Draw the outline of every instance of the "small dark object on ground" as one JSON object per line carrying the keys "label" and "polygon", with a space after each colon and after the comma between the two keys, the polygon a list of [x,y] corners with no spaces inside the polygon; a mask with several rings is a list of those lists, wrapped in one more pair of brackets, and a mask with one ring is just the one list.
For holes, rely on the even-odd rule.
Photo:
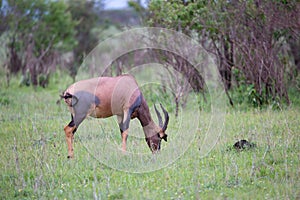
{"label": "small dark object on ground", "polygon": [[241,140],[235,143],[233,146],[236,150],[241,150],[254,148],[256,145],[253,143],[247,142],[249,141],[242,139],[244,140]]}

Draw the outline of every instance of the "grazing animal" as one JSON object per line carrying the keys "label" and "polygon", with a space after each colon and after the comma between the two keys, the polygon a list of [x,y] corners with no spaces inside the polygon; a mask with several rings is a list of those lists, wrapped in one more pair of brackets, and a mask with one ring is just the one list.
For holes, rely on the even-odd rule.
{"label": "grazing animal", "polygon": [[142,94],[134,77],[130,75],[123,75],[115,77],[100,77],[77,82],[68,87],[61,97],[69,107],[71,114],[71,122],[64,127],[68,149],[68,158],[74,158],[73,145],[74,134],[81,123],[88,115],[97,118],[107,118],[116,115],[117,117],[122,139],[122,150],[126,152],[126,144],[130,119],[138,118],[144,131],[146,141],[151,151],[154,153],[160,150],[161,140],[163,139],[167,142],[167,134],[165,133],[169,120],[168,112],[160,105],[165,117],[164,124],[162,121],[162,117],[154,104],[154,106],[159,122],[159,127],[154,123],[151,117],[147,103]]}

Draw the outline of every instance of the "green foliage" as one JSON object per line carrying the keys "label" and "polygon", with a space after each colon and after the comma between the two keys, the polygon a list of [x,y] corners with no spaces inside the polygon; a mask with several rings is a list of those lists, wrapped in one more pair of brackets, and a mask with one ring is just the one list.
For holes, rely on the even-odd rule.
{"label": "green foliage", "polygon": [[96,26],[101,27],[98,25],[99,19],[96,9],[96,1],[69,0],[67,1],[72,18],[72,19],[76,21],[75,32],[74,30],[75,36],[76,42],[77,42],[73,49],[74,57],[74,62],[69,69],[71,77],[72,77],[74,81],[77,74],[78,68],[83,61],[84,57],[94,48],[98,41],[98,37],[93,30]]}
{"label": "green foliage", "polygon": [[[150,17],[147,23],[151,26],[162,26],[168,28],[175,29],[183,32],[186,34],[191,35],[193,31],[200,32],[203,28],[203,26],[208,27],[212,35],[216,33],[217,31],[216,27],[216,23],[221,23],[214,20],[207,6],[207,1],[189,1],[185,2],[181,1],[162,1],[156,0],[158,1],[151,1],[149,4]],[[211,4],[215,4],[212,1]]]}
{"label": "green foliage", "polygon": [[296,106],[300,107],[300,87],[291,87],[289,90],[290,101],[293,103],[290,103],[294,106]]}
{"label": "green foliage", "polygon": [[[270,96],[265,98],[264,94],[266,93],[265,88],[260,95],[256,89],[254,84],[249,84],[246,79],[243,75],[239,69],[233,68],[232,72],[235,80],[235,83],[238,83],[238,85],[234,85],[232,89],[229,92],[235,105],[236,106],[240,108],[246,109],[259,108],[271,108],[275,110],[279,110],[287,106],[287,103],[285,102],[280,98],[278,96],[274,98]],[[298,92],[297,86],[291,86],[289,90],[290,101],[295,105],[300,105],[298,100],[298,96],[299,90]]]}
{"label": "green foliage", "polygon": [[30,86],[31,82],[30,81],[31,77],[30,79],[30,74],[28,70],[27,69],[26,73],[21,76],[21,79],[19,85],[22,86]]}
{"label": "green foliage", "polygon": [[275,110],[279,109],[279,110],[283,107],[285,107],[285,104],[280,98],[270,99],[263,98],[261,94],[258,93],[253,84],[248,85],[244,84],[242,84],[238,86],[240,87],[236,87],[230,91],[230,94],[232,98],[233,102],[235,106],[239,107],[239,109],[243,108],[244,109],[261,108],[267,108],[267,107],[271,108]]}
{"label": "green foliage", "polygon": [[[8,36],[4,46],[6,49],[6,57],[4,61],[7,67],[7,82],[9,82],[10,75],[15,75],[21,71],[23,75],[23,78],[20,84],[27,85],[31,84],[35,86],[39,85],[46,87],[48,84],[50,73],[57,67],[59,60],[59,56],[63,52],[72,50],[77,42],[75,38],[75,22],[72,18],[71,14],[68,10],[68,5],[63,1],[35,0],[19,0],[21,1],[8,0],[3,8],[0,9],[5,22],[5,26],[3,26],[3,30],[0,34],[4,33]],[[31,74],[29,77],[27,73]]]}
{"label": "green foliage", "polygon": [[178,28],[178,25],[185,27],[191,22],[191,17],[193,16],[188,14],[192,14],[196,10],[193,10],[192,6],[185,7],[182,3],[181,1],[174,1],[170,2],[166,1],[151,1],[149,5],[149,7],[150,13],[153,17],[149,19],[149,25],[153,26],[154,25],[162,25],[165,27],[170,28],[174,28],[174,27]]}
{"label": "green foliage", "polygon": [[0,93],[0,106],[6,106],[10,104],[10,100],[6,93]]}
{"label": "green foliage", "polygon": [[234,99],[238,104],[242,104],[245,100],[247,104],[252,106],[256,108],[261,106],[262,102],[261,96],[258,94],[253,84],[249,85],[241,84],[236,90],[237,95]]}
{"label": "green foliage", "polygon": [[172,94],[170,94],[170,91],[165,91],[165,88],[162,88],[162,85],[158,85],[149,84],[145,85],[141,88],[143,95],[147,101],[147,102],[150,108],[151,106],[155,104],[158,105],[160,102],[168,111],[173,112],[174,107],[172,105],[174,102],[172,98]]}
{"label": "green foliage", "polygon": [[[68,10],[69,9],[66,4],[62,1],[60,1],[54,2],[50,1],[48,10],[42,17],[42,21],[44,21],[46,26],[43,26],[44,30],[43,29],[43,34],[52,35],[52,39],[54,36],[55,38],[53,43],[57,45],[55,47],[59,49],[70,50],[76,45],[76,41],[74,38],[76,32],[75,32],[74,28],[76,24],[73,20],[71,14]],[[41,40],[41,42],[45,42],[45,40]],[[63,43],[60,42],[63,41]]]}
{"label": "green foliage", "polygon": [[20,48],[25,46],[28,42],[28,39],[34,40],[35,47],[34,50],[35,55],[38,56],[50,45],[51,49],[53,45],[56,49],[68,50],[72,49],[75,44],[75,40],[74,39],[75,33],[74,29],[75,23],[72,19],[70,14],[67,10],[68,8],[66,4],[62,1],[54,1],[40,0],[36,1],[26,0],[28,1],[23,0],[21,1],[8,1],[8,5],[12,8],[12,12],[9,15],[10,32],[15,35]]}
{"label": "green foliage", "polygon": [[142,13],[146,10],[144,8],[140,3],[140,2],[135,1],[131,0],[129,1],[128,2],[128,6],[132,8],[138,13],[144,14]]}

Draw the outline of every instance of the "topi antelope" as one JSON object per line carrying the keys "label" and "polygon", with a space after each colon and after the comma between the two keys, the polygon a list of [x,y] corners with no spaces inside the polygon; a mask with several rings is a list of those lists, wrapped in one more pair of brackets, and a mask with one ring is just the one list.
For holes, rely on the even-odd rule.
{"label": "topi antelope", "polygon": [[97,118],[107,118],[116,115],[121,133],[122,141],[122,150],[126,152],[126,144],[130,119],[138,118],[144,131],[146,141],[151,151],[154,153],[160,150],[161,140],[163,139],[167,142],[167,134],[165,133],[169,120],[168,112],[160,105],[165,117],[165,121],[163,124],[161,115],[154,104],[154,106],[159,122],[159,127],[153,121],[150,114],[148,105],[141,92],[134,77],[127,75],[123,75],[115,77],[102,77],[79,81],[71,85],[61,96],[69,107],[72,119],[70,123],[64,127],[68,149],[68,158],[74,158],[73,147],[73,142],[74,134],[81,123],[88,115]]}

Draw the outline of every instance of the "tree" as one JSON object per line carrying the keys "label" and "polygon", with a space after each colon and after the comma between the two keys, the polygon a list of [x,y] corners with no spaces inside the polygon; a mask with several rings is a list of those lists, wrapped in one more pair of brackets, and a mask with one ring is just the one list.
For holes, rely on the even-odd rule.
{"label": "tree", "polygon": [[[210,13],[209,6],[210,2],[201,0],[196,2],[192,1],[151,1],[149,5],[149,15],[148,24],[151,26],[156,26],[165,28],[174,29],[185,34],[195,38],[209,51],[217,55],[217,58],[219,58],[219,70],[224,82],[226,93],[228,95],[231,105],[232,101],[228,94],[227,90],[231,88],[231,67],[233,64],[233,53],[232,49],[229,45],[230,41],[226,41],[227,36],[220,36],[218,30],[215,24],[219,23],[214,19],[214,15]],[[201,74],[187,74],[194,76],[201,76]],[[203,88],[203,85],[197,86]]]}
{"label": "tree", "polygon": [[72,49],[76,42],[74,38],[75,34],[74,28],[75,24],[71,17],[71,14],[67,10],[67,5],[62,1],[40,0],[6,0],[7,5],[3,14],[5,18],[7,26],[5,31],[9,33],[8,54],[8,66],[11,73],[16,73],[21,70],[24,76],[29,71],[31,83],[35,86],[38,85],[45,87],[49,79],[51,68],[55,68],[58,61],[59,54],[58,52]]}
{"label": "tree", "polygon": [[103,7],[101,1],[93,1],[72,0],[68,1],[69,9],[72,15],[72,17],[76,22],[75,30],[77,31],[75,36],[78,44],[74,47],[73,52],[75,60],[73,64],[70,68],[70,74],[75,82],[75,77],[78,69],[83,60],[85,55],[91,51],[94,48],[98,41],[98,37],[93,31],[99,20],[98,13]]}
{"label": "tree", "polygon": [[299,41],[299,34],[300,26],[299,22],[300,14],[300,7],[296,0],[288,1],[275,0],[271,1],[264,0],[260,1],[227,1],[223,0],[219,1],[177,1],[150,1],[149,6],[150,17],[147,22],[152,26],[166,27],[180,31],[195,38],[210,52],[216,55],[219,65],[219,70],[223,80],[226,92],[231,89],[233,79],[235,79],[237,86],[253,87],[253,99],[258,106],[278,99],[285,100],[288,104],[289,102],[285,77],[286,70],[286,66],[281,58],[287,56],[292,57],[283,50],[287,43],[292,43],[290,52],[294,55],[296,64],[299,58],[297,48],[298,43],[293,41]]}

